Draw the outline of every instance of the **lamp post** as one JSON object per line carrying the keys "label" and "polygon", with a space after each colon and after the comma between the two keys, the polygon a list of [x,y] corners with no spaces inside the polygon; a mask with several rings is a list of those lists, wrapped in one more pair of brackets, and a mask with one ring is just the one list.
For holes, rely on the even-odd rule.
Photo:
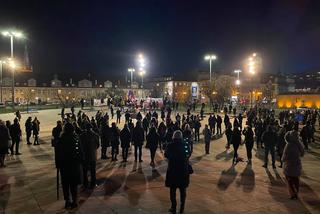
{"label": "lamp post", "polygon": [[254,53],[248,58],[248,68],[249,72],[251,75],[251,83],[250,100],[250,105],[251,109],[253,105],[253,87],[252,83],[253,75],[255,75],[257,66],[257,61],[256,59],[257,55],[258,54]]}
{"label": "lamp post", "polygon": [[[10,37],[11,56],[11,60],[15,59],[14,58],[13,51],[13,43],[14,37],[17,38],[22,38],[23,36],[24,35],[20,32],[12,31],[6,31],[2,32],[3,36],[8,37]],[[12,61],[11,65],[10,63],[12,70],[12,106],[14,109],[14,100],[15,96],[14,91],[14,85],[15,79],[14,81],[15,75],[15,65],[13,61]]]}
{"label": "lamp post", "polygon": [[3,83],[2,73],[3,69],[3,64],[7,63],[6,62],[2,60],[0,60],[0,84],[1,84],[0,88],[1,104],[3,101],[3,93],[2,89]]}
{"label": "lamp post", "polygon": [[210,83],[212,80],[212,61],[216,60],[217,58],[217,56],[215,55],[207,55],[203,58],[207,61],[209,61],[210,67]]}
{"label": "lamp post", "polygon": [[131,79],[130,86],[132,90],[132,88],[133,74],[134,71],[135,73],[135,69],[133,68],[128,68],[128,72],[132,73],[131,74]]}
{"label": "lamp post", "polygon": [[142,85],[141,83],[141,88],[143,88],[143,77],[145,73],[144,69],[143,71],[142,69],[139,74],[141,77],[141,81]]}

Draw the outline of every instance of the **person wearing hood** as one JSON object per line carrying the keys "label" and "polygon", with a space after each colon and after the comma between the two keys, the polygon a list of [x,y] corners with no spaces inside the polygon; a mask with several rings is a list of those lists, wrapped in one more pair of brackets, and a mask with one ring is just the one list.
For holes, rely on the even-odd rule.
{"label": "person wearing hood", "polygon": [[299,139],[298,126],[300,125],[296,122],[293,130],[286,133],[285,138],[286,143],[287,143],[284,149],[282,157],[283,165],[283,171],[285,175],[287,181],[289,193],[290,195],[290,199],[296,199],[298,198],[299,186],[299,177],[300,179],[302,169],[301,158],[304,154],[304,148],[302,144]]}

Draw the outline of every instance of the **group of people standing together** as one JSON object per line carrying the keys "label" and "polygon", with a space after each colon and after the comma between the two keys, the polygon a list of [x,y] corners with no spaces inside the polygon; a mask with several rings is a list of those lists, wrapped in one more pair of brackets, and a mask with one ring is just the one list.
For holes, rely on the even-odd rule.
{"label": "group of people standing together", "polygon": [[[21,155],[20,150],[20,143],[22,139],[22,132],[20,124],[20,121],[21,117],[20,112],[17,112],[12,124],[10,120],[4,121],[0,120],[0,137],[1,141],[0,148],[0,167],[5,167],[5,159],[6,155],[11,154],[12,156],[15,155]],[[27,145],[31,145],[30,138],[33,133],[34,141],[34,145],[39,145],[39,139],[38,137],[40,129],[40,123],[36,116],[32,121],[32,117],[28,117],[25,124],[25,128]]]}

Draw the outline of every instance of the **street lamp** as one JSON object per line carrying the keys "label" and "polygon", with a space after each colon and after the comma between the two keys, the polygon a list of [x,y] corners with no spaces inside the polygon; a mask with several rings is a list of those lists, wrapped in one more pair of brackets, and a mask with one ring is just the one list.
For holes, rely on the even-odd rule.
{"label": "street lamp", "polygon": [[[258,61],[257,58],[257,53],[253,53],[248,59],[248,70],[249,72],[252,76],[255,75],[257,68]],[[253,101],[253,93],[252,78],[251,80],[251,84],[250,101],[250,105],[252,109]]]}
{"label": "street lamp", "polygon": [[133,68],[128,68],[128,72],[132,73],[131,74],[131,83],[130,81],[131,85],[132,86],[130,86],[132,90],[132,88],[133,74],[134,71],[135,73],[135,69]]}
{"label": "street lamp", "polygon": [[141,85],[143,89],[143,76],[145,75],[145,71],[143,70],[142,69],[139,73],[139,74],[141,77],[142,84]]}
{"label": "street lamp", "polygon": [[1,104],[3,101],[3,90],[2,92],[3,80],[2,76],[3,70],[3,64],[6,64],[6,61],[2,60],[0,60],[0,84],[1,84],[0,88]]}
{"label": "street lamp", "polygon": [[[1,33],[3,34],[2,35],[6,37],[10,37],[11,56],[11,60],[15,59],[14,58],[13,51],[13,43],[14,37],[17,38],[23,38],[23,34],[21,32],[13,31],[5,31]],[[14,85],[15,69],[15,65],[13,61],[12,62],[11,64],[10,64],[12,68],[12,106],[14,109],[14,96],[15,98],[14,89]]]}
{"label": "street lamp", "polygon": [[238,74],[237,75],[236,85],[239,86],[241,82],[240,81],[240,73],[243,71],[239,70],[235,70],[234,72]]}
{"label": "street lamp", "polygon": [[215,55],[207,55],[203,58],[207,61],[209,61],[210,67],[210,83],[212,79],[212,61],[213,61],[217,59],[217,56]]}

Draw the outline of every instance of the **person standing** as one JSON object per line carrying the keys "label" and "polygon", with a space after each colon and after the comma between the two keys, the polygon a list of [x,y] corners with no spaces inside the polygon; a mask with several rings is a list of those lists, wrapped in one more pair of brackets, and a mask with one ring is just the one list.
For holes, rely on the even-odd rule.
{"label": "person standing", "polygon": [[268,162],[268,155],[270,152],[272,159],[272,166],[275,170],[276,167],[275,162],[275,144],[277,141],[277,136],[275,132],[273,130],[271,125],[268,125],[266,130],[262,135],[262,140],[261,138],[263,145],[264,143],[265,149],[265,156],[264,163],[263,167],[267,168]]}
{"label": "person standing", "polygon": [[101,142],[101,159],[108,159],[107,154],[107,148],[110,147],[111,130],[108,124],[104,119],[101,124],[100,130]]}
{"label": "person standing", "polygon": [[126,123],[120,133],[120,137],[121,143],[122,152],[123,162],[127,162],[128,154],[128,150],[130,146],[131,138],[131,134],[127,124]]}
{"label": "person standing", "polygon": [[133,130],[132,137],[134,145],[135,153],[134,151],[135,158],[135,162],[137,162],[137,159],[139,155],[139,162],[143,162],[142,157],[142,148],[145,136],[144,135],[144,131],[140,121],[137,121],[136,125]]}
{"label": "person standing", "polygon": [[295,123],[294,128],[293,130],[286,133],[285,138],[286,143],[287,143],[284,149],[282,159],[284,166],[283,171],[285,175],[287,181],[289,193],[290,195],[290,199],[298,199],[299,187],[300,184],[299,179],[300,178],[302,169],[301,158],[304,154],[304,150],[303,146],[299,140],[298,125],[298,123]]}
{"label": "person standing", "polygon": [[280,166],[278,167],[282,168],[283,166],[282,157],[284,148],[286,144],[285,137],[286,131],[286,127],[284,126],[282,126],[279,131],[278,133],[277,142],[277,152],[279,156],[280,160]]}
{"label": "person standing", "polygon": [[119,147],[120,141],[119,143],[120,136],[120,132],[117,126],[116,127],[116,123],[113,122],[111,126],[111,140],[110,138],[112,150],[111,151],[112,157],[111,161],[117,161],[117,156],[119,152]]}
{"label": "person standing", "polygon": [[31,144],[30,139],[32,131],[32,118],[30,117],[29,116],[25,123],[26,138],[27,144],[27,145],[31,145],[32,143]]}
{"label": "person standing", "polygon": [[150,151],[151,160],[150,165],[153,169],[155,167],[154,158],[155,158],[156,150],[157,150],[160,139],[159,135],[158,135],[156,127],[153,125],[152,125],[148,134],[146,137],[147,142],[146,145],[146,149],[147,147]]}
{"label": "person standing", "polygon": [[[189,124],[186,124],[183,131],[183,137],[184,141],[188,144],[190,149],[190,150],[191,155],[193,151],[193,142],[192,133],[192,129],[191,129]],[[172,139],[172,136],[171,137]],[[171,140],[170,141],[171,143]]]}
{"label": "person standing", "polygon": [[233,145],[234,151],[233,162],[231,163],[236,164],[239,162],[238,155],[238,149],[241,143],[241,132],[237,126],[235,126],[232,132],[231,143]]}
{"label": "person standing", "polygon": [[120,123],[121,115],[121,111],[119,107],[116,112],[117,119],[116,120],[117,123]]}
{"label": "person standing", "polygon": [[51,146],[54,147],[55,163],[57,169],[57,144],[59,143],[60,137],[62,130],[62,123],[61,121],[57,121],[57,126],[52,129],[52,133]]}
{"label": "person standing", "polygon": [[179,189],[180,193],[180,213],[184,212],[186,197],[186,190],[189,185],[190,176],[189,171],[189,165],[190,149],[188,145],[183,141],[183,136],[181,130],[174,131],[172,142],[168,144],[165,152],[165,156],[168,160],[168,165],[165,182],[166,187],[170,187],[170,195],[171,207],[169,211],[172,213],[176,213],[177,202],[176,199],[176,190]]}
{"label": "person standing", "polygon": [[84,131],[80,136],[80,140],[81,146],[83,150],[83,155],[84,159],[83,164],[83,182],[84,188],[88,188],[88,171],[90,171],[90,175],[91,179],[90,184],[90,188],[94,188],[96,185],[96,169],[97,149],[98,149],[100,145],[99,141],[99,137],[92,129],[92,125],[89,123],[87,123]]}
{"label": "person standing", "polygon": [[[83,155],[81,145],[76,134],[73,126],[71,123],[67,122],[64,126],[61,136],[60,140],[57,145],[57,154],[58,162],[57,160],[58,168],[60,169],[62,185],[65,203],[65,208],[77,208],[78,204],[77,186],[81,183],[81,163],[83,159]],[[71,198],[69,197],[71,192]]]}
{"label": "person standing", "polygon": [[10,147],[11,136],[10,135],[9,130],[6,126],[4,122],[1,119],[0,122],[0,137],[1,141],[0,142],[0,168],[5,167],[6,167],[5,162],[5,156],[6,156],[8,152],[8,148]]}
{"label": "person standing", "polygon": [[230,148],[232,136],[232,126],[230,122],[229,125],[228,125],[226,130],[225,133],[227,139],[227,143],[225,147],[227,150]]}
{"label": "person standing", "polygon": [[200,130],[201,124],[199,120],[199,117],[196,117],[194,124],[195,136],[195,141],[198,141],[199,143],[200,139]]}
{"label": "person standing", "polygon": [[210,144],[212,135],[210,129],[209,130],[208,125],[205,125],[205,127],[203,131],[204,138],[205,144],[205,153],[208,154],[209,154],[210,148]]}
{"label": "person standing", "polygon": [[221,135],[221,134],[222,130],[221,132],[222,119],[220,115],[217,115],[217,134],[220,135]]}
{"label": "person standing", "polygon": [[216,119],[215,115],[210,115],[208,121],[208,125],[209,123],[210,130],[213,135],[215,134]]}
{"label": "person standing", "polygon": [[[10,133],[12,140],[12,144],[10,148],[11,154],[12,155],[21,155],[20,151],[19,153],[19,148],[21,137],[21,130],[20,125],[17,117],[16,119],[15,117],[14,122],[10,127]],[[14,146],[15,148],[15,154],[14,151]]]}
{"label": "person standing", "polygon": [[310,148],[308,147],[310,136],[310,132],[309,130],[310,124],[309,120],[305,126],[304,125],[301,131],[300,132],[300,136],[302,139],[302,140],[305,150],[307,150]]}
{"label": "person standing", "polygon": [[224,120],[225,129],[227,129],[228,124],[230,123],[230,119],[227,113],[225,113]]}
{"label": "person standing", "polygon": [[245,142],[247,156],[248,160],[248,164],[252,164],[252,151],[254,143],[254,133],[250,125],[248,125],[242,132],[242,133],[245,137],[244,143]]}
{"label": "person standing", "polygon": [[38,119],[36,118],[38,117],[35,117],[32,123],[32,128],[34,139],[34,144],[32,145],[40,145],[39,140],[39,139],[40,123]]}

